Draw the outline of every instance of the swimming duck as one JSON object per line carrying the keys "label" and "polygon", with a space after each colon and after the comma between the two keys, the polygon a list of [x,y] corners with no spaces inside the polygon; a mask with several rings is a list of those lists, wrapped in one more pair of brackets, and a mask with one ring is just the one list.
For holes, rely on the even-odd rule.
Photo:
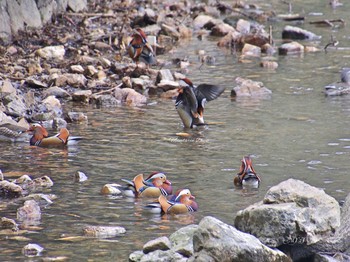
{"label": "swimming duck", "polygon": [[245,187],[246,186],[254,188],[260,187],[259,186],[261,180],[260,178],[255,171],[252,165],[252,159],[248,156],[244,156],[241,162],[241,165],[240,170],[236,177],[234,177],[234,185],[239,187],[241,186]]}
{"label": "swimming duck", "polygon": [[47,130],[41,125],[37,123],[33,123],[27,131],[28,132],[32,132],[32,136],[30,140],[30,145],[34,146],[47,147],[60,147],[65,146],[69,143],[70,144],[72,144],[77,141],[83,139],[80,137],[70,137],[70,134],[67,128],[61,128],[59,133],[53,136],[47,136],[49,135]]}
{"label": "swimming duck", "polygon": [[164,196],[159,196],[158,201],[161,207],[163,212],[167,214],[177,214],[190,212],[194,212],[198,210],[198,204],[195,202],[195,198],[191,193],[189,189],[181,189],[176,192],[176,194],[169,198],[167,198]]}
{"label": "swimming duck", "polygon": [[163,214],[177,214],[190,212],[194,212],[198,210],[198,204],[194,201],[195,197],[191,193],[189,189],[180,189],[173,195],[165,196],[163,195],[159,196],[157,201],[146,205],[146,209],[152,213]]}
{"label": "swimming duck", "polygon": [[208,84],[201,84],[196,87],[188,78],[185,78],[180,81],[179,95],[178,95],[175,103],[175,107],[183,123],[186,128],[191,128],[195,125],[205,125],[203,116],[205,103],[215,99],[221,95],[225,88],[214,85]]}
{"label": "swimming duck", "polygon": [[128,196],[145,197],[159,197],[161,194],[166,196],[172,194],[172,187],[171,182],[167,179],[165,174],[160,172],[154,172],[145,179],[143,174],[140,174],[134,177],[132,181],[124,179],[121,179],[128,184],[128,190],[124,190],[124,194]]}
{"label": "swimming duck", "polygon": [[128,53],[131,58],[132,58],[134,62],[138,63],[139,61],[143,62],[148,65],[152,65],[156,63],[156,61],[153,49],[151,45],[147,42],[147,37],[143,30],[139,28],[138,28],[136,29],[135,29],[130,42],[127,48]]}
{"label": "swimming duck", "polygon": [[332,96],[345,95],[350,94],[350,68],[343,68],[341,71],[341,81],[339,82],[332,83],[325,86],[325,94],[328,96]]}

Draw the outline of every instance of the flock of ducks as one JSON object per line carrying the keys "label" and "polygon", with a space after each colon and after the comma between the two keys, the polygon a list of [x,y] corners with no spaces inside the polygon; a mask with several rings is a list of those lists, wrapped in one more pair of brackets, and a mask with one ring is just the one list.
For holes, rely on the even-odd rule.
{"label": "flock of ducks", "polygon": [[[146,179],[142,173],[136,176],[131,180],[122,179],[127,184],[122,187],[122,191],[125,196],[156,198],[156,200],[145,207],[157,213],[175,214],[198,211],[198,207],[195,198],[187,188],[177,190],[173,195],[172,183],[167,179],[165,174],[160,172],[151,173]],[[202,84],[195,86],[188,78],[180,79],[179,93],[175,103],[175,107],[185,128],[192,128],[195,126],[205,125],[203,114],[205,103],[215,99],[223,93],[225,88],[214,85],[206,84]],[[9,123],[0,125],[0,134],[17,139],[23,133],[31,133],[30,146],[49,147],[63,147],[80,140],[80,137],[71,137],[69,131],[65,128],[61,128],[59,133],[51,136],[43,126],[37,123],[31,124],[29,129],[17,128],[15,131]],[[156,64],[155,56],[151,45],[147,42],[146,35],[141,29],[135,29],[128,47],[128,53],[135,63],[142,62],[148,65]],[[248,155],[242,158],[240,170],[234,179],[234,185],[238,187],[250,187],[257,188],[261,182],[260,178],[255,171],[252,165],[252,160]]]}

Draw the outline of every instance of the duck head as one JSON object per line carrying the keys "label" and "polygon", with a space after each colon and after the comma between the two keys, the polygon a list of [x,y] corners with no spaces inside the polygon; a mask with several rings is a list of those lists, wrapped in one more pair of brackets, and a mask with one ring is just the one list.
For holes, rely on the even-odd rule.
{"label": "duck head", "polygon": [[28,132],[32,132],[33,135],[30,140],[30,145],[36,145],[37,143],[37,142],[41,141],[45,138],[48,137],[48,133],[46,129],[41,125],[37,123],[35,123],[31,125],[27,131]]}
{"label": "duck head", "polygon": [[239,172],[234,179],[234,184],[237,186],[248,186],[256,188],[259,186],[260,182],[260,178],[255,171],[252,165],[252,160],[249,155],[242,158],[240,170]]}

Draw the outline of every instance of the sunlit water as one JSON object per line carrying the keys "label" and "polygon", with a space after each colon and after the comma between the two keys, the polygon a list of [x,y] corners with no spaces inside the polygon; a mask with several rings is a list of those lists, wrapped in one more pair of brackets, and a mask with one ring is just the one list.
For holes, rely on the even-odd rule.
{"label": "sunlit water", "polygon": [[[343,200],[349,191],[350,113],[350,96],[329,98],[323,95],[323,85],[339,80],[339,70],[348,65],[350,51],[342,50],[327,52],[310,53],[300,56],[276,57],[280,67],[275,71],[259,68],[259,59],[250,59],[251,63],[238,63],[238,56],[225,49],[219,50],[216,46],[217,39],[205,39],[201,41],[194,37],[190,42],[183,43],[173,57],[188,56],[192,64],[187,75],[196,84],[205,82],[226,86],[226,91],[222,96],[207,105],[205,116],[208,126],[190,130],[184,130],[174,107],[174,101],[150,98],[148,107],[136,108],[122,106],[114,108],[101,108],[81,107],[73,109],[86,113],[90,122],[86,124],[69,126],[71,133],[85,138],[78,146],[62,150],[52,150],[30,147],[25,144],[1,144],[0,168],[6,175],[12,172],[24,172],[35,177],[49,175],[55,183],[52,189],[44,192],[58,195],[54,203],[43,208],[40,228],[24,234],[30,241],[7,240],[1,235],[0,261],[13,261],[23,259],[21,248],[28,243],[37,243],[45,248],[44,256],[66,256],[72,261],[126,261],[129,253],[142,248],[147,241],[163,235],[168,236],[182,226],[199,222],[203,216],[212,215],[232,225],[236,212],[261,199],[270,187],[289,178],[296,178],[323,189],[339,201]],[[200,207],[197,213],[172,217],[161,217],[145,213],[143,207],[149,199],[130,199],[100,195],[101,187],[107,183],[121,183],[121,178],[131,179],[138,173],[149,173],[153,171],[163,171],[173,183],[174,188],[190,188]],[[253,166],[263,179],[258,192],[247,193],[233,187],[233,177],[238,171],[242,156],[250,154],[253,159]],[[248,98],[233,100],[229,97],[237,76],[245,77],[262,82],[273,92],[270,98]],[[126,235],[106,240],[89,239],[73,242],[57,240],[63,237],[82,236],[82,228],[87,225],[114,225],[126,227]],[[325,2],[317,8],[309,0],[303,8],[299,7],[293,12],[324,12],[324,16],[307,16],[311,21],[326,18],[346,18],[350,8],[348,3],[334,11]],[[324,37],[318,44],[322,47],[328,42],[331,34],[336,35],[341,47],[350,46],[348,29],[317,28],[305,22],[304,27]],[[16,209],[22,204],[8,200],[1,200],[8,208],[0,208],[1,216],[16,219]],[[201,68],[196,53],[199,47],[217,58],[214,66],[203,65]],[[85,183],[73,183],[73,174],[78,170],[85,172],[89,178]],[[275,23],[274,37],[278,43],[284,23]],[[174,134],[185,131],[193,134],[191,138],[180,138]],[[279,6],[287,12],[287,6]]]}

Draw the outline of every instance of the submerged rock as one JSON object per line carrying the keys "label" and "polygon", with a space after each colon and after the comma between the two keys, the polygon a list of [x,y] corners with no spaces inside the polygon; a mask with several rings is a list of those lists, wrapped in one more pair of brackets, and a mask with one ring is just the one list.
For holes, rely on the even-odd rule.
{"label": "submerged rock", "polygon": [[0,181],[0,197],[18,197],[23,195],[23,190],[20,186],[15,184],[15,183],[7,181],[8,180],[2,180],[4,181]]}
{"label": "submerged rock", "polygon": [[28,256],[26,257],[31,257],[40,256],[42,251],[45,249],[43,248],[37,244],[34,244],[30,243],[23,247],[22,251],[23,255]]}
{"label": "submerged rock", "polygon": [[24,205],[17,210],[17,219],[21,221],[28,222],[32,222],[39,221],[41,218],[41,210],[39,204],[34,200],[28,200],[26,201],[25,201]]}
{"label": "submerged rock", "polygon": [[110,238],[126,233],[126,232],[125,228],[117,226],[88,226],[83,229],[83,231],[84,235],[89,237],[104,238]]}
{"label": "submerged rock", "polygon": [[254,81],[249,79],[245,79],[238,76],[235,80],[238,85],[233,88],[231,92],[231,97],[252,96],[252,97],[257,96],[264,96],[269,95],[273,92],[267,88],[266,88],[262,82]]}
{"label": "submerged rock", "polygon": [[282,37],[283,39],[287,39],[304,40],[304,39],[311,40],[317,40],[321,39],[321,36],[319,36],[311,32],[298,27],[297,27],[286,25],[282,32]]}

